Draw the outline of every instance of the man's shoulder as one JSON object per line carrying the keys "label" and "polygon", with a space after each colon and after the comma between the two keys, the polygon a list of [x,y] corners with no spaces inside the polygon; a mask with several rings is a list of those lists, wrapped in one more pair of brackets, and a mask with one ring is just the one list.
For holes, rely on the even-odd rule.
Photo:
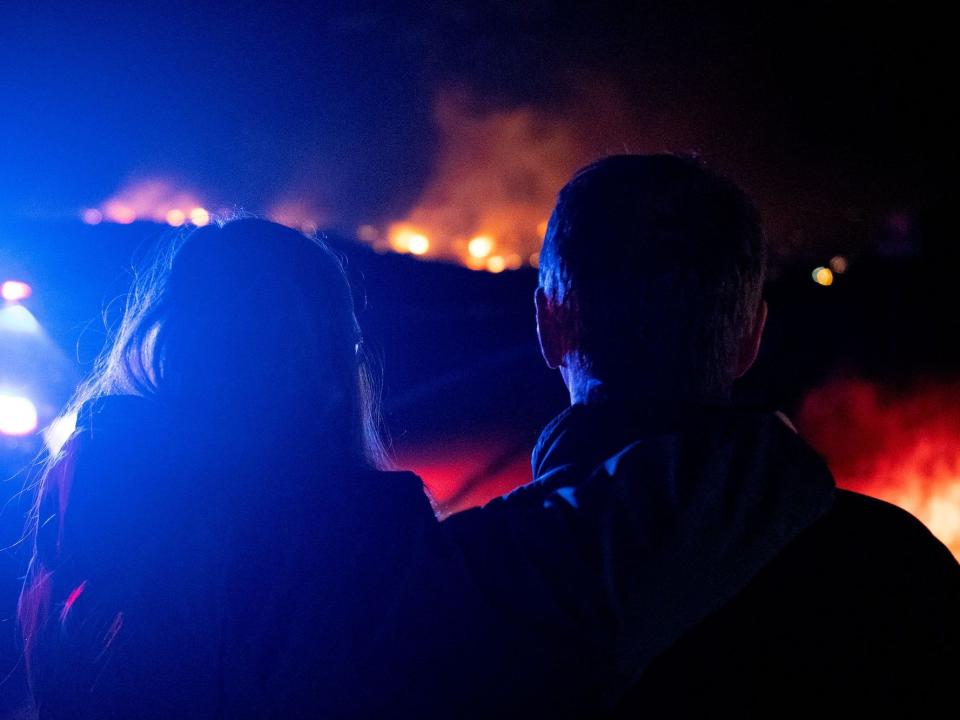
{"label": "man's shoulder", "polygon": [[739,596],[690,632],[652,665],[625,701],[621,718],[639,713],[695,716],[721,710],[749,717],[775,716],[783,711],[783,699],[790,696],[795,715],[823,712],[822,699],[829,696],[833,707],[885,715],[905,707],[926,718],[926,706],[953,697],[960,642],[960,624],[956,610],[960,603],[960,567],[947,549],[913,515],[889,503],[849,491],[837,490],[831,509],[793,540]]}
{"label": "man's shoulder", "polygon": [[811,528],[810,533],[819,539],[829,541],[835,551],[867,554],[882,557],[887,565],[900,561],[912,562],[920,558],[958,568],[949,550],[930,531],[922,522],[909,512],[891,503],[859,493],[847,490],[837,490],[833,506],[819,523]]}
{"label": "man's shoulder", "polygon": [[936,605],[950,596],[960,603],[960,566],[949,550],[912,514],[887,502],[848,490],[837,490],[832,508],[787,546],[755,580],[753,598],[791,597],[791,602],[803,598],[799,606],[832,614],[839,606],[858,608],[861,616],[892,614],[892,607]]}
{"label": "man's shoulder", "polygon": [[913,515],[899,506],[872,496],[849,490],[837,489],[834,504],[830,514],[832,520],[839,522],[860,523],[874,527],[882,527],[910,534],[929,535],[929,530]]}

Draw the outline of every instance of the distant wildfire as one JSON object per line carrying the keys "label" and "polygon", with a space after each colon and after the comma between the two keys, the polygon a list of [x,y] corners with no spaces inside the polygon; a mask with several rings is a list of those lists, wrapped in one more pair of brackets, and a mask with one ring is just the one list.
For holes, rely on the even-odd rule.
{"label": "distant wildfire", "polygon": [[589,155],[569,119],[550,116],[529,106],[481,112],[470,110],[469,98],[456,93],[441,95],[434,110],[439,136],[439,149],[433,173],[417,203],[403,220],[390,225],[382,238],[374,228],[361,228],[361,238],[379,248],[458,261],[470,267],[497,272],[535,263],[538,249],[556,193],[572,173]]}
{"label": "distant wildfire", "polygon": [[103,221],[126,224],[141,220],[179,226],[189,222],[199,226],[205,225],[211,220],[210,212],[194,194],[177,187],[175,183],[166,179],[150,178],[129,183],[97,207],[84,210],[81,216],[84,222],[95,225]]}
{"label": "distant wildfire", "polygon": [[838,380],[821,387],[806,397],[797,418],[801,431],[826,458],[840,486],[880,498],[904,508],[916,516],[960,559],[960,383],[929,386],[910,392],[894,392],[862,380]]}
{"label": "distant wildfire", "polygon": [[[546,222],[555,194],[582,158],[565,123],[545,120],[529,109],[513,109],[478,116],[470,115],[458,101],[444,98],[438,103],[437,118],[442,139],[437,166],[419,201],[405,219],[381,228],[366,224],[357,229],[356,238],[378,250],[405,253],[461,263],[473,268],[498,272],[536,263],[536,253],[546,228]],[[201,226],[222,213],[209,210],[195,193],[183,191],[172,181],[154,178],[130,182],[97,207],[85,209],[80,216],[88,225],[103,222],[127,224],[137,221],[164,223],[176,227],[188,223]],[[289,199],[275,203],[265,215],[276,222],[311,233],[324,227],[328,217],[309,202]]]}
{"label": "distant wildfire", "polygon": [[[412,209],[402,218],[380,224],[363,224],[349,232],[381,253],[391,251],[464,264],[473,269],[495,272],[537,264],[537,254],[557,192],[577,168],[601,155],[627,150],[641,152],[670,149],[674,145],[667,141],[663,123],[638,131],[633,114],[626,112],[617,88],[595,78],[580,78],[563,109],[527,105],[490,108],[479,103],[465,89],[440,92],[433,108],[438,141],[431,174]],[[129,183],[100,206],[83,211],[83,221],[93,224],[103,221],[122,223],[145,220],[177,226],[186,223],[202,225],[220,214],[201,202],[196,193],[184,192],[169,180],[147,179]],[[271,219],[309,233],[329,227],[333,213],[316,208],[308,189],[279,199],[265,214]]]}
{"label": "distant wildfire", "polygon": [[[432,174],[413,209],[402,220],[389,224],[384,234],[369,225],[359,228],[358,236],[376,248],[457,261],[469,267],[494,272],[537,264],[539,249],[557,193],[575,170],[599,155],[624,151],[628,140],[639,135],[622,103],[618,89],[594,78],[581,78],[576,91],[562,110],[529,105],[479,110],[467,92],[450,91],[440,94],[433,110],[440,143]],[[651,147],[631,147],[637,151],[665,147],[660,133],[652,130],[644,134]]]}

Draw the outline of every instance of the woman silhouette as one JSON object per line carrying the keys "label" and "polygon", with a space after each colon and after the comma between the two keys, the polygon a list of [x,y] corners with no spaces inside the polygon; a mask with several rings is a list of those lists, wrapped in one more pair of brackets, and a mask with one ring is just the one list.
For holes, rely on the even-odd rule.
{"label": "woman silhouette", "polygon": [[295,707],[297,665],[309,664],[311,655],[340,658],[311,679],[313,693],[342,684],[345,673],[369,651],[352,620],[374,629],[423,526],[437,524],[417,477],[384,471],[373,397],[351,293],[339,260],[324,244],[285,227],[255,218],[204,227],[164,249],[137,279],[116,337],[73,403],[78,429],[47,469],[41,483],[34,528],[36,550],[19,609],[33,689],[44,717],[207,716],[265,715],[275,708]]}

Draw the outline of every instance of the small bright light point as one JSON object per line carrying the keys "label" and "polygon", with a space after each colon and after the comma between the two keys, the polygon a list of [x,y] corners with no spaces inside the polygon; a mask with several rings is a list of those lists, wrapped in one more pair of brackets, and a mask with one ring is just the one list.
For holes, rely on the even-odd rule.
{"label": "small bright light point", "polygon": [[36,407],[28,398],[17,396],[0,394],[0,434],[12,436],[20,436],[29,435],[37,429],[38,417]]}
{"label": "small bright light point", "polygon": [[823,267],[818,267],[812,272],[813,281],[822,286],[829,286],[833,284],[834,278],[833,272],[829,268]]}
{"label": "small bright light point", "polygon": [[75,412],[57,418],[46,428],[42,432],[44,442],[52,456],[57,455],[63,446],[76,430],[77,415]]}
{"label": "small bright light point", "polygon": [[408,248],[410,252],[416,255],[422,255],[428,252],[430,248],[430,243],[427,237],[421,234],[413,234],[408,241]]}
{"label": "small bright light point", "polygon": [[480,259],[485,258],[493,251],[494,245],[493,239],[488,236],[477,236],[470,240],[467,248],[469,253],[472,257]]}
{"label": "small bright light point", "polygon": [[199,227],[207,225],[211,219],[209,213],[205,208],[197,207],[190,211],[190,219],[191,223]]}
{"label": "small bright light point", "polygon": [[393,225],[389,231],[389,242],[392,249],[398,252],[407,253],[412,253],[416,255],[422,255],[428,252],[430,248],[430,242],[427,236],[410,226],[402,225]]}
{"label": "small bright light point", "polygon": [[845,273],[849,266],[848,259],[841,255],[837,255],[832,258],[829,263],[830,267],[834,273],[839,274]]}
{"label": "small bright light point", "polygon": [[84,223],[90,225],[96,225],[102,222],[103,218],[103,215],[101,211],[95,208],[89,208],[82,211],[81,218]]}
{"label": "small bright light point", "polygon": [[422,255],[430,249],[430,241],[427,236],[409,227],[404,227],[392,227],[390,230],[390,247],[399,252],[408,252],[417,255]]}
{"label": "small bright light point", "polygon": [[165,220],[167,224],[173,227],[180,227],[186,220],[186,215],[181,209],[171,209],[166,212],[165,216]]}
{"label": "small bright light point", "polygon": [[18,333],[35,333],[40,330],[40,326],[38,322],[31,312],[25,306],[17,304],[0,308],[0,331],[4,331]]}
{"label": "small bright light point", "polygon": [[0,292],[4,300],[12,302],[19,301],[29,298],[32,293],[32,288],[28,284],[23,282],[10,280],[3,283]]}
{"label": "small bright light point", "polygon": [[493,273],[500,273],[506,268],[506,262],[502,256],[493,256],[488,259],[487,264],[487,270]]}

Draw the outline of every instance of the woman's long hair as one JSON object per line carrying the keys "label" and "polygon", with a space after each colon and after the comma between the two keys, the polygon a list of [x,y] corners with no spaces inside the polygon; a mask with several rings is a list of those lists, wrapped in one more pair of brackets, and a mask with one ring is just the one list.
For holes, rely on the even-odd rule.
{"label": "woman's long hair", "polygon": [[[375,387],[369,372],[350,288],[342,263],[326,244],[286,227],[262,220],[246,218],[187,231],[157,248],[133,281],[123,318],[88,379],[79,388],[63,416],[77,413],[81,407],[106,396],[129,395],[147,398],[169,418],[181,419],[216,443],[210,452],[288,452],[299,443],[308,447],[311,467],[378,468],[387,464],[380,437]],[[52,492],[60,493],[60,514],[65,510],[65,484],[74,460],[68,450],[46,460],[36,490],[36,504],[27,530],[35,549],[18,611],[29,666],[31,640],[48,618],[51,597],[49,570],[35,548],[42,501]]]}
{"label": "woman's long hair", "polygon": [[90,401],[109,395],[134,395],[155,399],[171,410],[201,420],[221,423],[225,431],[240,424],[250,431],[282,431],[322,443],[311,451],[360,466],[381,467],[386,461],[380,434],[377,395],[356,317],[353,298],[341,261],[325,243],[269,221],[247,218],[199,228],[161,246],[134,280],[122,319],[114,337],[67,408],[73,414]]}

